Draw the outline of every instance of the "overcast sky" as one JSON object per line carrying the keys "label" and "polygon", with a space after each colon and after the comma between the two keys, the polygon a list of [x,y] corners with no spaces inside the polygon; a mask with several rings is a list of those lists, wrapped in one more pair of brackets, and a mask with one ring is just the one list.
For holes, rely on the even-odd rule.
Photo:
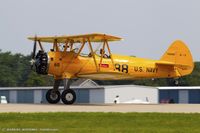
{"label": "overcast sky", "polygon": [[111,43],[112,52],[128,55],[134,55],[139,57],[159,59],[173,41],[177,39],[183,40],[187,44],[193,54],[194,60],[199,61],[200,53],[200,0],[70,0],[0,0],[0,48],[3,51],[9,51],[16,53],[29,54],[32,50],[32,42],[26,39],[29,36],[34,36],[35,34],[44,36],[55,35],[69,35],[98,32],[115,35],[125,39],[119,43]]}

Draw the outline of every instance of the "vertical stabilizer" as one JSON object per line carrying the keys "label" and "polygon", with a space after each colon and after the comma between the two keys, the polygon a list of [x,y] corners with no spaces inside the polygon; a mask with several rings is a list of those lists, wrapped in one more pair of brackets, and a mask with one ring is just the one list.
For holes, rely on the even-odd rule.
{"label": "vertical stabilizer", "polygon": [[171,44],[171,45],[165,53],[161,58],[160,60],[162,61],[166,61],[174,63],[176,68],[177,68],[178,72],[182,75],[181,76],[189,74],[193,71],[194,66],[193,59],[191,53],[189,49],[182,41],[178,40],[177,40]]}

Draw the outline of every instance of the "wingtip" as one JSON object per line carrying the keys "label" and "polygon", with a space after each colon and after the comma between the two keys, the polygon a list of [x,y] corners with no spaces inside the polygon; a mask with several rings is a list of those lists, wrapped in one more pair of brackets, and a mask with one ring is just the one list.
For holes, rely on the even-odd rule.
{"label": "wingtip", "polygon": [[34,37],[27,37],[28,40],[34,40]]}

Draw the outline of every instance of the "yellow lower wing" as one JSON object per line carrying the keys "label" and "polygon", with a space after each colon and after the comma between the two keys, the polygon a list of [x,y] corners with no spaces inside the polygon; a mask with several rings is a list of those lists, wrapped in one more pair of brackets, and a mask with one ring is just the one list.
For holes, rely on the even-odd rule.
{"label": "yellow lower wing", "polygon": [[119,72],[94,72],[92,73],[82,73],[77,75],[77,77],[82,78],[88,78],[96,80],[113,80],[128,79],[133,79],[134,77],[128,74]]}

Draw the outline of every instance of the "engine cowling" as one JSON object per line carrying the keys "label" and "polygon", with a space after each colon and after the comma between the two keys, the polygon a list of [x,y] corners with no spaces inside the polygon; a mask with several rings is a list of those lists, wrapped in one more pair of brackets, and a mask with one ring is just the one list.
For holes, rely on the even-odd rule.
{"label": "engine cowling", "polygon": [[39,74],[43,74],[44,75],[48,74],[48,56],[46,52],[40,50],[40,52],[39,50],[35,58],[35,62],[36,72]]}

